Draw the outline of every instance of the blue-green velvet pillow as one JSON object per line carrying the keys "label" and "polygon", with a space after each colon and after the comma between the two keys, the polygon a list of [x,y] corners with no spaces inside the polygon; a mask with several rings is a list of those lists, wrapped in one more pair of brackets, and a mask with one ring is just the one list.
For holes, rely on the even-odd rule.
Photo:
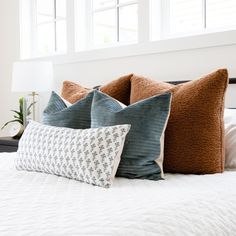
{"label": "blue-green velvet pillow", "polygon": [[78,129],[83,129],[90,128],[91,122],[91,116],[90,114],[91,110],[91,106],[93,97],[93,93],[89,93],[86,97],[80,100],[74,104],[68,107],[67,106],[61,97],[54,92],[52,92],[49,102],[43,113],[43,124],[52,126],[63,127]]}
{"label": "blue-green velvet pillow", "polygon": [[96,127],[109,126],[121,124],[131,124],[131,128],[126,138],[125,144],[118,169],[117,174],[116,175],[121,177],[157,180],[161,179],[163,176],[162,166],[163,162],[164,138],[164,133],[169,115],[171,98],[171,94],[167,93],[159,96],[154,96],[123,108],[118,101],[105,94],[98,91],[94,91],[93,101],[91,109],[91,127]]}

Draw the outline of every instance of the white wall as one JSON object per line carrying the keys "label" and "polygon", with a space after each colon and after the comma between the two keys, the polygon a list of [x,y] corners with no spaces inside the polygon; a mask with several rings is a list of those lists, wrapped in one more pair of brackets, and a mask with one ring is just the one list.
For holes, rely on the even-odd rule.
{"label": "white wall", "polygon": [[[62,80],[71,80],[76,81],[85,86],[93,86],[105,83],[122,75],[130,73],[135,73],[161,80],[181,80],[194,79],[206,74],[220,67],[225,67],[229,69],[230,77],[236,77],[236,43],[235,45],[215,47],[201,49],[180,51],[121,58],[113,59],[55,65],[55,79],[56,85],[55,90],[60,91]],[[19,59],[19,31],[18,0],[0,0],[0,115],[0,125],[12,118],[12,114],[9,110],[17,107],[17,100],[20,94],[11,93],[11,78],[12,62]],[[236,107],[236,85],[231,85],[227,95],[227,106]],[[41,97],[41,110],[46,104],[49,94],[43,94]],[[7,129],[5,132],[1,132],[0,135],[6,135]]]}
{"label": "white wall", "polygon": [[[0,126],[2,126],[4,122],[8,121],[13,116],[9,109],[13,109],[17,107],[17,100],[20,94],[11,93],[11,80],[12,62],[19,59],[19,30],[18,23],[19,25],[18,18],[18,0],[0,0]],[[0,134],[5,135],[7,130],[3,130]]]}

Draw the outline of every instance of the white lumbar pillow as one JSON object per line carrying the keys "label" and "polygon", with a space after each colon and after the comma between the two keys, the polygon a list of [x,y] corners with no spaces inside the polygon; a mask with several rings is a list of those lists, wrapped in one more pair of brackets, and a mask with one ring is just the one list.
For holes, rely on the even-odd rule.
{"label": "white lumbar pillow", "polygon": [[75,129],[54,127],[45,125],[32,121],[31,121],[20,140],[15,165],[18,170],[36,171],[65,177],[103,187],[110,187],[116,174],[124,144],[125,138],[130,128],[130,125],[120,125],[107,127],[86,129]]}
{"label": "white lumbar pillow", "polygon": [[225,156],[226,154],[225,161],[225,168],[236,168],[236,109],[225,109],[224,119],[225,127]]}

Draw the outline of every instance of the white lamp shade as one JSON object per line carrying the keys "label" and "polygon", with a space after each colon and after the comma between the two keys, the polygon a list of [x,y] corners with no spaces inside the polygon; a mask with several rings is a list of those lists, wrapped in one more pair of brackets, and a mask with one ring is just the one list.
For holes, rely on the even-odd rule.
{"label": "white lamp shade", "polygon": [[12,91],[17,92],[42,92],[51,90],[53,85],[53,66],[51,62],[46,62],[42,61],[44,62],[16,62],[13,64],[12,85]]}

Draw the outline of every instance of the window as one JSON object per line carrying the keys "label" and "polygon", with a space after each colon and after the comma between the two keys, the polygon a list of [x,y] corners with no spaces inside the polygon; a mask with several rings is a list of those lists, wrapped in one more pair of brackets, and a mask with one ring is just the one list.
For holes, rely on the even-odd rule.
{"label": "window", "polygon": [[201,29],[203,25],[202,6],[202,0],[172,0],[170,1],[169,10],[169,16],[170,14],[169,20],[170,24],[169,29],[171,34],[179,33],[183,33],[191,31],[197,31]]}
{"label": "window", "polygon": [[[138,38],[138,0],[128,0],[77,0],[77,11],[79,16],[77,19],[77,23],[78,49],[81,50],[102,47],[107,46],[116,45],[120,43],[124,43],[137,42]],[[85,14],[80,11],[84,8]],[[86,37],[86,39],[82,38]]]}
{"label": "window", "polygon": [[137,1],[121,0],[93,0],[93,14],[92,18],[93,20],[92,24],[93,36],[93,41],[94,45],[100,45],[110,43],[122,42],[137,41],[138,31]]}
{"label": "window", "polygon": [[66,52],[66,0],[36,0],[36,18],[35,37],[36,47],[39,55],[48,55],[58,53]]}
{"label": "window", "polygon": [[138,43],[143,46],[153,41],[212,32],[217,32],[231,30],[236,30],[236,0],[20,0],[21,32],[21,57],[24,59],[42,56],[48,56],[62,54],[74,54],[81,51]]}
{"label": "window", "polygon": [[152,13],[154,16],[160,7],[161,7],[162,18],[161,16],[161,23],[154,19],[153,26],[153,30],[154,32],[158,31],[154,28],[163,28],[159,31],[161,34],[154,33],[154,39],[163,38],[174,37],[180,35],[192,35],[197,33],[217,31],[223,30],[231,28],[236,28],[236,0],[167,0],[162,2],[161,6],[157,6],[152,9]]}
{"label": "window", "polygon": [[[23,46],[24,50],[22,53],[26,58],[29,57],[46,56],[61,53],[66,53],[67,44],[66,15],[66,0],[21,0],[21,39]],[[28,41],[28,44],[24,43]],[[25,49],[28,47],[31,49]]]}
{"label": "window", "polygon": [[206,0],[206,20],[205,25],[206,23],[206,28],[218,28],[231,27],[235,27],[236,25],[236,1],[234,0]]}

